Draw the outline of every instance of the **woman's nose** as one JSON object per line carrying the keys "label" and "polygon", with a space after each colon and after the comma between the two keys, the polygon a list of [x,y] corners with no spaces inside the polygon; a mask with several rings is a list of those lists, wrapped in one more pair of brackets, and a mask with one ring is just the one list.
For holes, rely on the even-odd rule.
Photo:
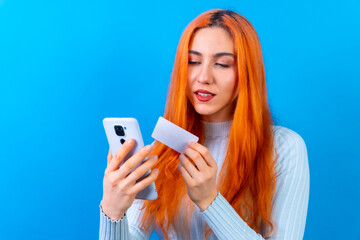
{"label": "woman's nose", "polygon": [[211,83],[212,79],[211,75],[211,71],[210,67],[204,64],[201,67],[197,80],[198,82],[203,84],[207,84]]}

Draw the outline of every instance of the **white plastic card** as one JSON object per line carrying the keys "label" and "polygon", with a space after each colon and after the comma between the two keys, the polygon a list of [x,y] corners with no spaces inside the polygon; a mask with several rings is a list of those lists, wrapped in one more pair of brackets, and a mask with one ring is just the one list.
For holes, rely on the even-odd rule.
{"label": "white plastic card", "polygon": [[183,153],[184,151],[187,147],[187,143],[191,141],[196,142],[200,139],[196,136],[167,120],[162,117],[159,117],[158,121],[152,134],[153,138],[171,148],[180,153]]}

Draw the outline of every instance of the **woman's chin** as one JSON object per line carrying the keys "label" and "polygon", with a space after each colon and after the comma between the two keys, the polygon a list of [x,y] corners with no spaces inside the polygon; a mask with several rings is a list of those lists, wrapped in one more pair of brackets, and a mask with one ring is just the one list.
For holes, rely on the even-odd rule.
{"label": "woman's chin", "polygon": [[206,117],[210,117],[217,111],[212,110],[214,109],[199,108],[195,108],[196,112],[203,117],[208,118]]}

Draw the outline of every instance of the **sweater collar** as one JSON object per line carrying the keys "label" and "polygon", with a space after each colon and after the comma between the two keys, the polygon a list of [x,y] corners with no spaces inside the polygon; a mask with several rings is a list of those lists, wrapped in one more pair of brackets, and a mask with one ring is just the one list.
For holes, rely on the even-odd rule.
{"label": "sweater collar", "polygon": [[201,121],[205,133],[205,137],[226,137],[229,135],[229,131],[232,123],[232,120],[224,122],[219,122],[215,123],[213,122],[209,122]]}

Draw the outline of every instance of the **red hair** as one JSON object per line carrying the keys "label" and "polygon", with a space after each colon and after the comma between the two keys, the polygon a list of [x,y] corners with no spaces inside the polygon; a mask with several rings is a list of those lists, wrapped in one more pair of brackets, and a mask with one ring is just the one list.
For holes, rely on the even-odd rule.
{"label": "red hair", "polygon": [[[186,96],[188,56],[189,45],[194,34],[198,29],[209,27],[220,27],[226,30],[231,36],[234,42],[238,79],[238,96],[234,103],[234,112],[233,119],[229,134],[227,153],[217,183],[221,193],[245,222],[259,234],[264,225],[267,230],[266,236],[270,235],[274,228],[271,211],[271,202],[275,188],[275,156],[272,127],[273,123],[268,104],[263,59],[259,40],[254,28],[248,20],[235,12],[219,9],[215,9],[201,14],[186,27],[179,42],[170,83],[164,117],[179,126],[200,137],[200,143],[205,139],[199,116]],[[154,167],[159,169],[159,176],[155,182],[158,192],[158,198],[154,201],[144,201],[143,227],[147,229],[154,223],[165,239],[169,238],[169,231],[173,230],[177,233],[190,233],[190,221],[194,205],[188,197],[185,184],[178,170],[179,154],[173,150],[156,141],[153,153],[160,157]],[[180,215],[182,219],[181,224],[177,222]]]}

